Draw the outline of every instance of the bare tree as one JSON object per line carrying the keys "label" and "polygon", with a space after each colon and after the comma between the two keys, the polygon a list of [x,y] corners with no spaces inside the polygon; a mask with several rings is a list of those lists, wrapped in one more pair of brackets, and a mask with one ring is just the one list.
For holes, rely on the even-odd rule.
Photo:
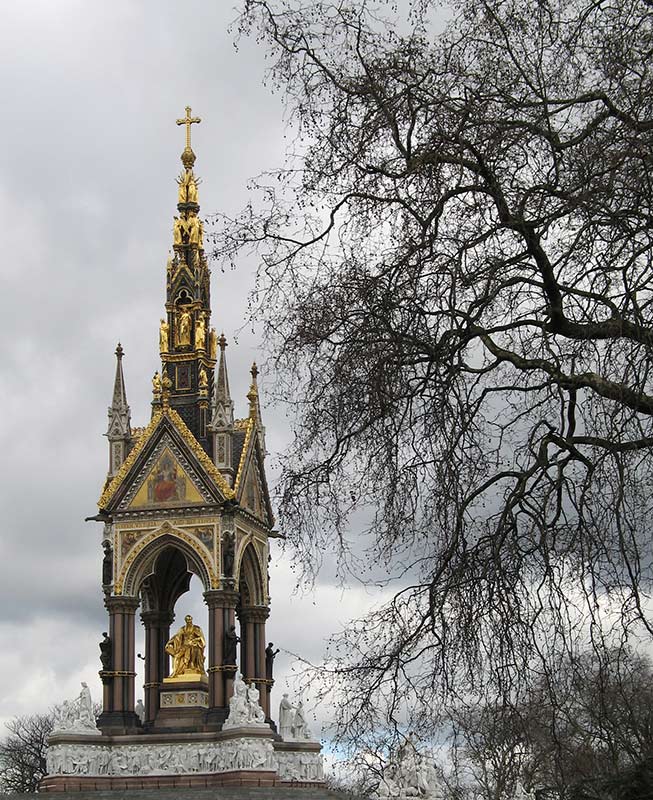
{"label": "bare tree", "polygon": [[15,717],[6,724],[9,733],[0,743],[0,791],[9,794],[33,793],[37,792],[39,782],[46,773],[47,740],[52,731],[53,721],[53,714],[37,714],[28,716]]}
{"label": "bare tree", "polygon": [[[429,709],[444,699],[491,691],[505,696],[555,670],[562,654],[572,654],[578,637],[590,639],[597,651],[625,640],[636,627],[651,633],[644,608],[651,577],[651,486],[653,482],[652,283],[653,8],[648,0],[456,0],[446,31],[434,34],[430,1],[415,3],[406,17],[388,25],[372,3],[247,0],[240,29],[255,33],[272,54],[270,80],[284,91],[294,140],[285,166],[257,180],[263,200],[222,225],[214,251],[224,259],[253,244],[261,257],[256,314],[264,319],[281,397],[290,398],[296,414],[295,441],[283,463],[280,520],[310,576],[333,548],[356,577],[378,580],[380,568],[398,583],[394,599],[333,641],[326,669],[342,698],[337,722],[343,742],[356,742],[385,726],[414,726],[428,734]],[[353,511],[372,515],[369,526],[352,540],[348,525]]]}

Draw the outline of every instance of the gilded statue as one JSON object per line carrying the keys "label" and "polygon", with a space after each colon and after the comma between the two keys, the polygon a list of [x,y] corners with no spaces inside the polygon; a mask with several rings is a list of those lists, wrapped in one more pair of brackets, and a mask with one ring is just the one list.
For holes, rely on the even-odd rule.
{"label": "gilded statue", "polygon": [[206,344],[206,323],[204,314],[200,313],[196,321],[195,334],[195,346],[197,350],[205,350]]}
{"label": "gilded statue", "polygon": [[198,381],[200,389],[206,389],[208,386],[208,379],[206,371],[202,366],[199,371],[199,381]]}
{"label": "gilded statue", "polygon": [[199,219],[193,214],[187,219],[187,228],[189,236],[189,243],[192,245],[199,245],[201,234],[201,227]]}
{"label": "gilded statue", "polygon": [[156,371],[152,379],[153,394],[160,394],[162,390],[162,384],[161,377],[158,371]]}
{"label": "gilded statue", "polygon": [[211,327],[209,335],[209,354],[211,359],[215,360],[217,351],[217,338],[215,329]]}
{"label": "gilded statue", "polygon": [[180,176],[177,180],[179,188],[178,193],[178,203],[181,204],[198,202],[198,192],[197,181],[191,169]]}
{"label": "gilded statue", "polygon": [[184,229],[184,225],[182,220],[178,217],[174,217],[173,232],[173,241],[174,245],[182,245],[182,236]]}
{"label": "gilded statue", "polygon": [[160,321],[160,333],[159,341],[160,347],[160,353],[164,353],[168,352],[169,348],[169,324],[163,317]]}
{"label": "gilded statue", "polygon": [[204,652],[206,644],[204,636],[200,627],[193,624],[192,616],[188,615],[185,618],[185,624],[168,642],[165,647],[165,652],[173,657],[173,669],[170,677],[175,678],[188,675],[190,679],[198,679],[193,676],[204,676],[206,673],[204,665]]}
{"label": "gilded statue", "polygon": [[191,313],[187,308],[183,308],[177,312],[177,344],[181,346],[190,345],[191,341]]}
{"label": "gilded statue", "polygon": [[198,203],[198,193],[197,180],[194,175],[191,170],[191,172],[187,173],[187,201],[190,203]]}

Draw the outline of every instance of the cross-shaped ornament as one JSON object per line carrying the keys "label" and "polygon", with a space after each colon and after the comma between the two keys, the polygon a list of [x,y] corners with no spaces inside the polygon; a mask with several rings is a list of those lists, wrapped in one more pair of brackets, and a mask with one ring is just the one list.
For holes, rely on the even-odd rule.
{"label": "cross-shaped ornament", "polygon": [[175,120],[177,125],[186,125],[186,148],[191,150],[191,125],[194,123],[201,123],[201,118],[191,116],[191,107],[187,106],[185,109],[187,117]]}

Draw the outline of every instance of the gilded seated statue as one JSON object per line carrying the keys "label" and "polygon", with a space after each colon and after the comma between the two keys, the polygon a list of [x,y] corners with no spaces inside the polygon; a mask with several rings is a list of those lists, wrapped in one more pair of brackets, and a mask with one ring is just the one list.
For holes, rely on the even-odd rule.
{"label": "gilded seated statue", "polygon": [[185,624],[168,642],[165,647],[165,652],[173,657],[173,668],[170,678],[177,678],[187,675],[189,680],[197,680],[201,676],[206,675],[204,664],[205,639],[201,628],[193,623],[191,615],[186,615]]}

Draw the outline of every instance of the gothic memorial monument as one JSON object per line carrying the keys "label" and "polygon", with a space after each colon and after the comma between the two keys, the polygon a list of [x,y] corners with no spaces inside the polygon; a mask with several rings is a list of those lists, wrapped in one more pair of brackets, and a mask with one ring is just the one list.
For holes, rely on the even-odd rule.
{"label": "gothic memorial monument", "polygon": [[[198,215],[198,180],[193,170],[195,159],[190,140],[190,124],[199,122],[187,107],[185,118],[177,121],[187,127],[178,187],[178,212],[173,225],[173,254],[167,262],[165,315],[159,325],[160,370],[153,377],[151,421],[144,429],[131,428],[122,367],[123,350],[118,344],[116,374],[108,428],[109,468],[95,519],[104,522],[102,584],[109,625],[100,644],[102,711],[96,722],[85,683],[78,700],[62,705],[48,749],[48,773],[41,783],[41,792],[194,786],[323,786],[322,756],[303,721],[278,733],[271,715],[272,664],[275,654],[265,632],[269,612],[268,559],[273,520],[264,471],[265,431],[261,420],[256,365],[252,365],[247,417],[235,419],[225,358],[226,339],[210,326],[210,274],[203,246],[203,224]],[[202,582],[208,614],[206,631],[189,616],[173,625],[175,603],[188,590],[193,574]],[[137,611],[145,629],[144,704],[135,703],[135,628]]]}

